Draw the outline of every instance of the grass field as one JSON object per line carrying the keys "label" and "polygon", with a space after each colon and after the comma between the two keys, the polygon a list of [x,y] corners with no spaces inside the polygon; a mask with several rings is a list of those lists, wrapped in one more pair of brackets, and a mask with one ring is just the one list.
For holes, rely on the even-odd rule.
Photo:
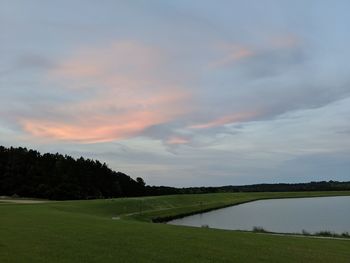
{"label": "grass field", "polygon": [[274,198],[299,197],[343,195],[350,195],[350,192],[306,192],[302,193],[244,193],[189,195],[80,201],[72,201],[37,203],[7,203],[5,199],[0,202],[0,262],[110,262],[346,262],[350,262],[350,240],[317,239],[306,237],[276,236],[275,235],[178,226],[164,224],[150,223],[153,218],[175,217],[181,214],[189,214],[200,211],[259,199]]}

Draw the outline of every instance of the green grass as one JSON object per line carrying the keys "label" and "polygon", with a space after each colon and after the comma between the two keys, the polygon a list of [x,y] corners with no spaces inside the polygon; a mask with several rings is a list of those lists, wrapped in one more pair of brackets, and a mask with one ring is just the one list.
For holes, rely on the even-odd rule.
{"label": "green grass", "polygon": [[[233,231],[219,230],[207,228],[197,228],[150,223],[152,218],[176,217],[180,214],[190,214],[196,212],[259,199],[275,198],[341,195],[350,195],[350,192],[314,192],[312,193],[248,193],[185,195],[105,200],[50,202],[37,204],[10,204],[0,203],[0,262],[109,262],[350,262],[350,240],[317,239],[306,237],[278,236],[267,234]],[[112,217],[120,217],[120,220],[112,220]]]}

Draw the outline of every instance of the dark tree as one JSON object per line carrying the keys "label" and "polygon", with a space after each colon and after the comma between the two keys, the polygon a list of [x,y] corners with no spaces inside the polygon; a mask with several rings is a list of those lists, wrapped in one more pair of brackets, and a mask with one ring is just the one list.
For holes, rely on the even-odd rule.
{"label": "dark tree", "polygon": [[164,186],[147,186],[142,178],[139,177],[135,180],[123,173],[111,170],[107,165],[96,160],[86,159],[82,157],[75,159],[66,155],[45,153],[43,155],[36,151],[23,148],[6,148],[0,145],[0,195],[44,198],[58,200],[103,198],[151,195],[188,194],[214,193],[227,192],[268,192],[301,191],[331,191],[350,190],[350,182],[344,182],[328,181],[292,184],[262,184],[235,186],[177,188]]}
{"label": "dark tree", "polygon": [[137,177],[136,180],[139,185],[144,187],[146,184],[144,181],[141,177]]}
{"label": "dark tree", "polygon": [[140,184],[141,178],[136,181],[127,175],[120,172],[116,172],[110,169],[105,163],[103,164],[96,160],[84,159],[83,157],[76,159],[66,155],[46,153],[42,155],[38,152],[24,148],[7,148],[0,146],[0,195],[5,195],[10,196],[15,194],[19,196],[53,199],[58,200],[77,199],[105,198],[127,196],[139,196],[145,194],[145,184]]}

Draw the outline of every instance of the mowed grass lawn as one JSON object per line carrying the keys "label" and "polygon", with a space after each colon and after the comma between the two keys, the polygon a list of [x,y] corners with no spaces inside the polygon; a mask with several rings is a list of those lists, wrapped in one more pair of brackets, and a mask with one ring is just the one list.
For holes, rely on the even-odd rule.
{"label": "mowed grass lawn", "polygon": [[346,262],[350,262],[350,240],[320,239],[304,237],[279,236],[266,234],[177,226],[150,222],[151,218],[172,216],[259,199],[269,198],[300,197],[342,195],[350,195],[350,192],[304,192],[302,193],[238,193],[187,195],[99,200],[53,202],[30,204],[0,203],[0,262],[36,262],[171,262]]}

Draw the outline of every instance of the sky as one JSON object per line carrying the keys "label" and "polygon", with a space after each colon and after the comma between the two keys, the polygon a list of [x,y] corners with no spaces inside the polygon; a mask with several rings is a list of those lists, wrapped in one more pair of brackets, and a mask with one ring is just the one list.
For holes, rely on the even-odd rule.
{"label": "sky", "polygon": [[34,0],[0,0],[0,146],[23,146],[45,152],[59,153],[96,159],[107,163],[109,167],[135,177],[142,177],[149,185],[190,186],[211,186],[285,182],[289,183],[328,180],[350,181],[350,77],[349,73],[350,45],[350,2],[346,0],[324,1],[284,0],[206,1],[124,0],[66,0],[56,1]]}

